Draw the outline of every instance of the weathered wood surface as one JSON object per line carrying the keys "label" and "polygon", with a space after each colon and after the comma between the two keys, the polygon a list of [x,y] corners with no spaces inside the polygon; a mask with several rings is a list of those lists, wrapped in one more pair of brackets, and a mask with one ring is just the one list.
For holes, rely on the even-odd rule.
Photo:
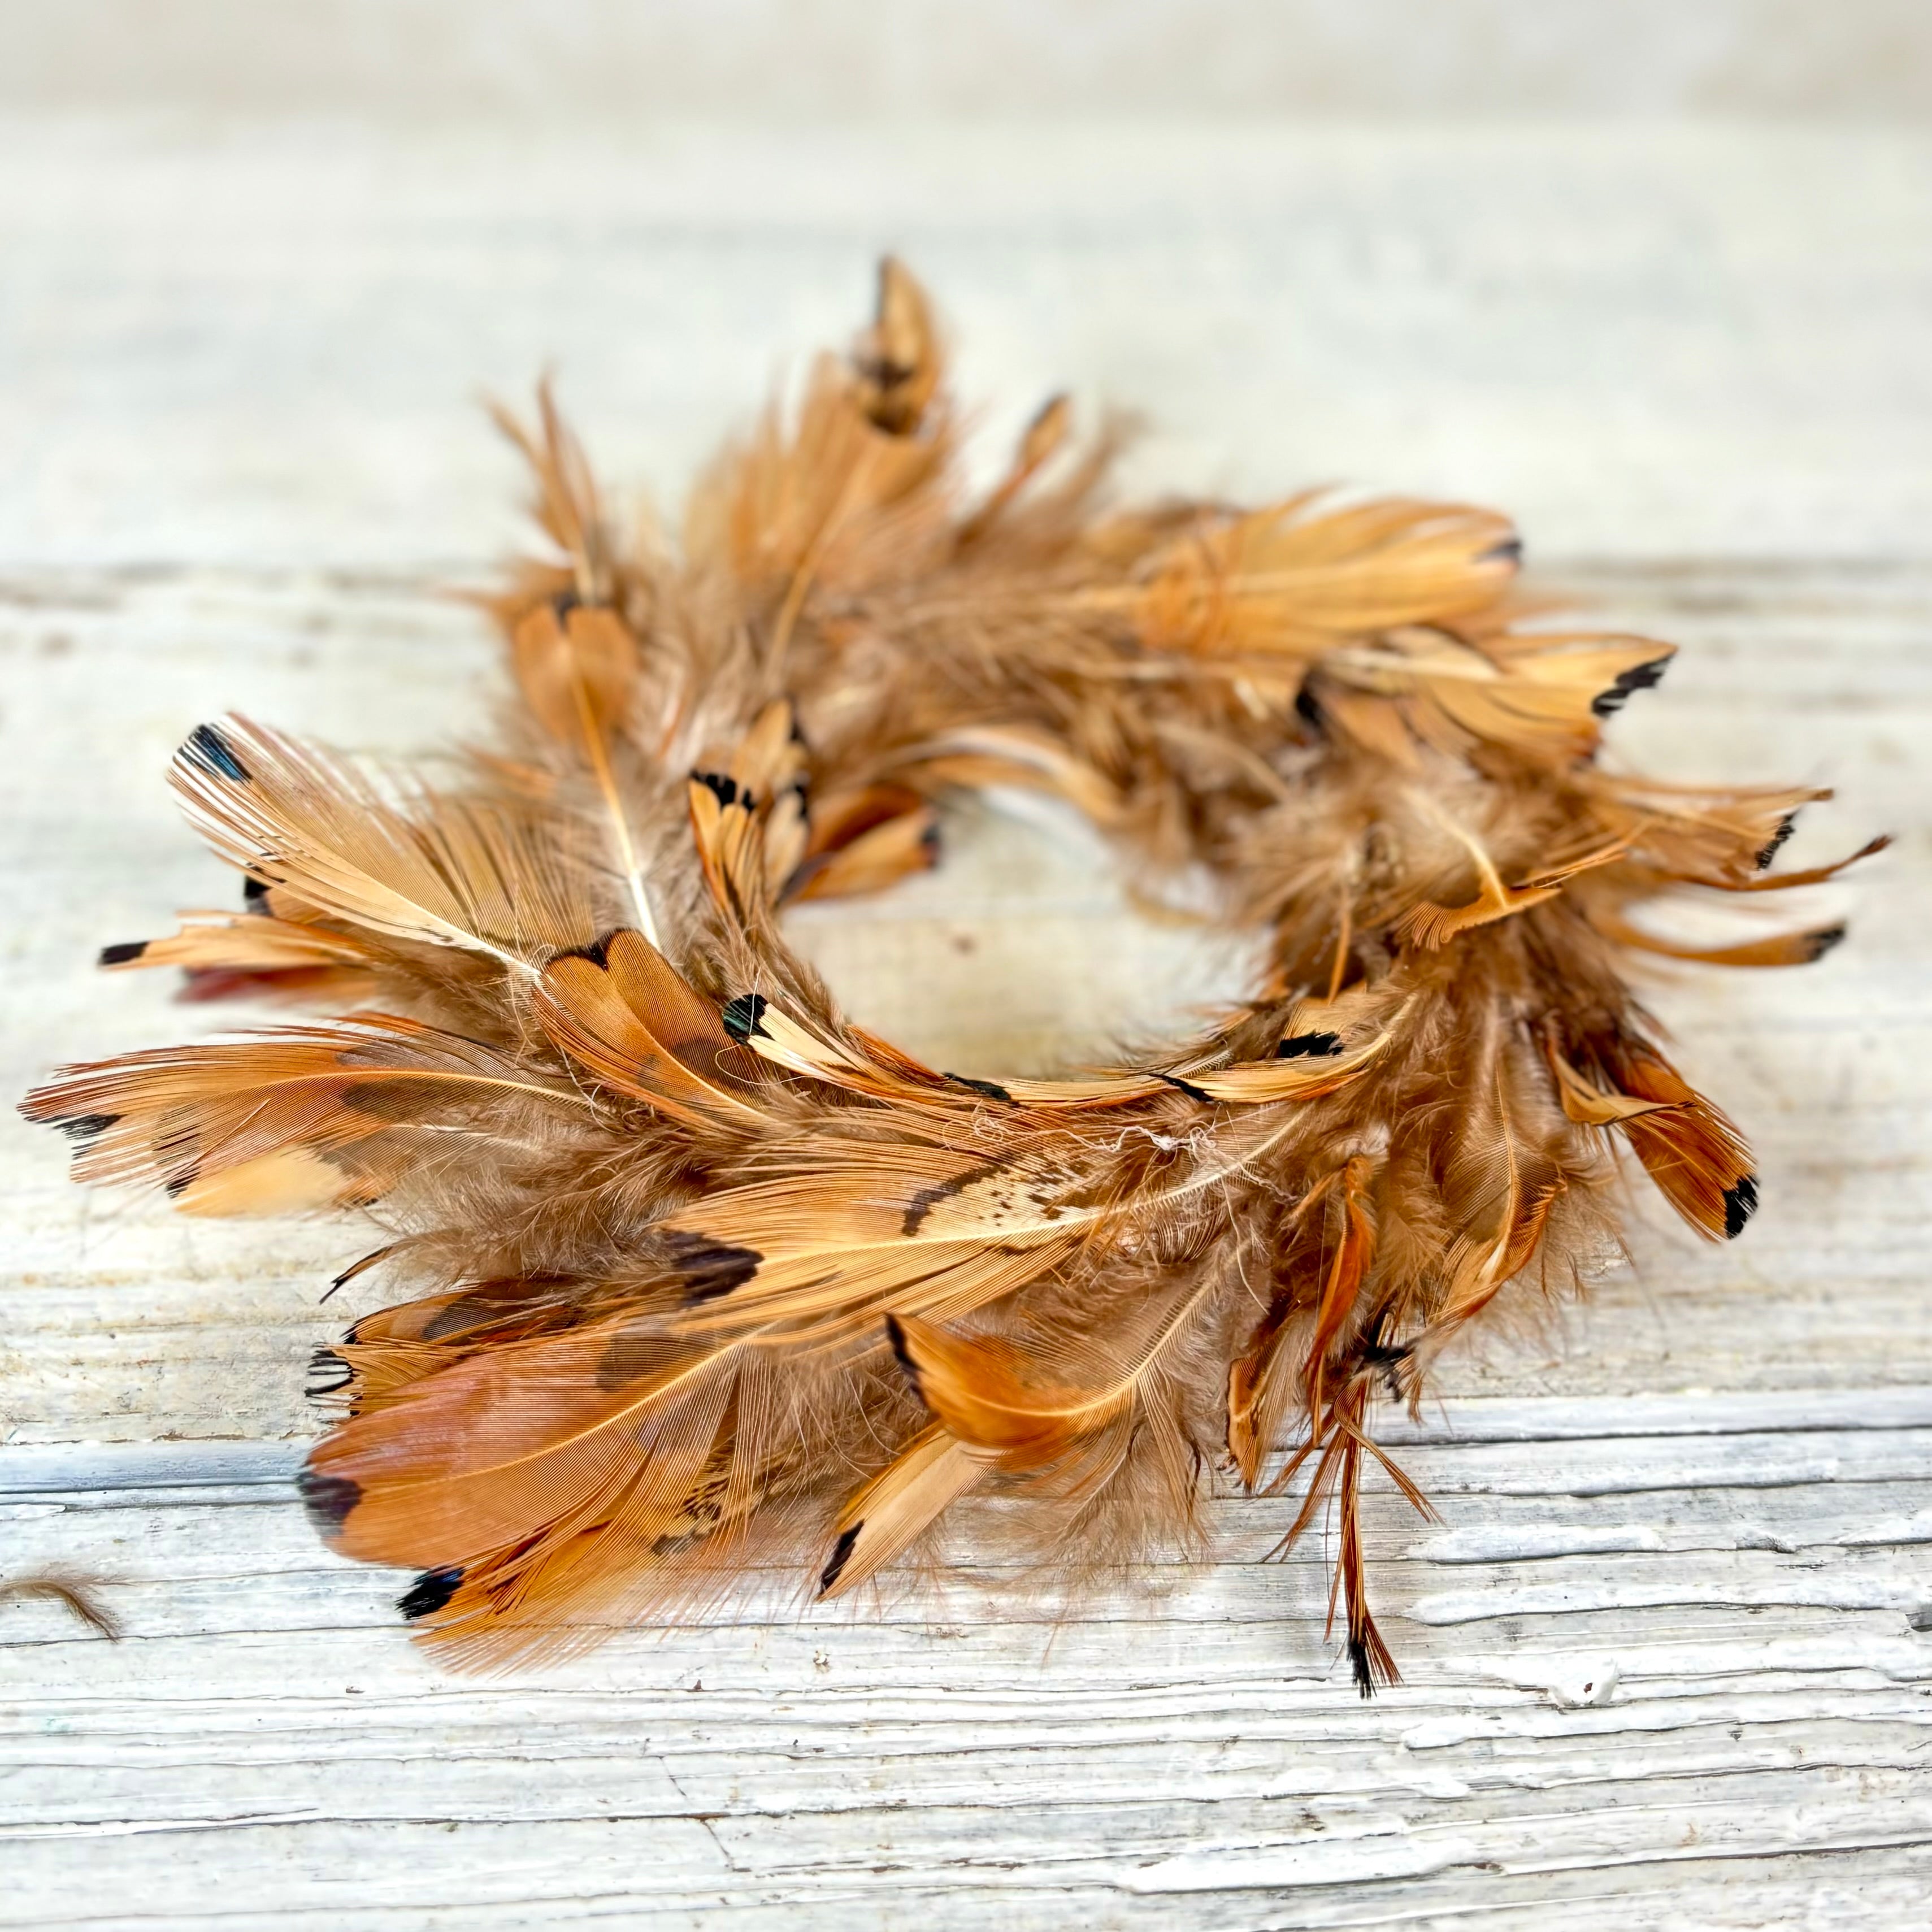
{"label": "weathered wood surface", "polygon": [[[127,1635],[110,1645],[46,1600],[0,1602],[0,1923],[40,1925],[702,1924],[1250,1927],[1380,1923],[1919,1924],[1932,1880],[1932,1322],[1928,1318],[1932,706],[1932,146],[1895,137],[1408,136],[646,136],[581,149],[313,134],[210,137],[17,124],[0,130],[0,822],[7,1090],[64,1059],[165,1040],[209,1022],[152,982],[92,976],[91,950],[229,890],[172,818],[160,772],[186,728],[230,705],[344,741],[406,751],[475,729],[490,692],[487,641],[433,586],[486,568],[514,480],[470,411],[476,383],[513,388],[554,355],[599,458],[664,494],[785,356],[846,328],[875,245],[905,247],[946,299],[997,427],[1062,376],[1154,417],[1145,471],[1252,490],[1323,473],[1497,498],[1520,514],[1555,578],[1685,648],[1664,690],[1618,721],[1620,751],[1676,773],[1835,779],[1796,856],[1900,832],[1862,882],[1814,898],[1856,914],[1852,942],[1804,974],[1673,976],[1656,1003],[1762,1150],[1767,1204],[1744,1240],[1707,1250],[1643,1210],[1635,1258],[1574,1310],[1452,1366],[1448,1400],[1406,1451],[1443,1520],[1371,1498],[1376,1584],[1408,1682],[1365,1707],[1323,1643],[1322,1551],[1264,1564],[1286,1503],[1221,1502],[1222,1563],[1138,1572],[1071,1612],[988,1588],[962,1522],[959,1581],[844,1614],[802,1612],[788,1578],[702,1629],[635,1634],[571,1667],[486,1682],[442,1676],[412,1652],[388,1607],[398,1580],[325,1556],[292,1502],[306,1354],[354,1311],[316,1298],[361,1230],[195,1222],[70,1188],[52,1142],[4,1126],[7,1247],[0,1300],[0,1578],[45,1570],[96,1580]],[[1074,833],[970,812],[942,872],[878,905],[816,912],[800,928],[859,1016],[988,1072],[1167,1017],[1233,970],[1196,936],[1132,923],[1107,865]]]}

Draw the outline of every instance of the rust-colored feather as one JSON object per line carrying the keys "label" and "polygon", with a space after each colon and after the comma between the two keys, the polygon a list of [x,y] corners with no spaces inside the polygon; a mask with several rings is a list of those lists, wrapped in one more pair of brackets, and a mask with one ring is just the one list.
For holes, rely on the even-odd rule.
{"label": "rust-colored feather", "polygon": [[620,930],[592,948],[555,958],[544,968],[534,1003],[536,1017],[560,1050],[602,1083],[701,1130],[722,1124],[757,1125],[764,1116],[754,1097],[760,1076],[758,1064],[727,1032],[716,1006],[701,998],[642,934]]}
{"label": "rust-colored feather", "polygon": [[1756,1181],[1750,1152],[1738,1130],[1726,1115],[1684,1082],[1670,1063],[1653,1051],[1620,1043],[1610,1054],[1618,1088],[1630,1098],[1658,1103],[1652,1111],[1629,1115],[1618,1123],[1652,1180],[1685,1220],[1712,1240],[1736,1238],[1758,1207]]}
{"label": "rust-colored feather", "polygon": [[1060,1462],[1088,1439],[1130,1416],[1148,1378],[1156,1372],[1163,1358],[1184,1336],[1208,1294],[1205,1285],[1179,1296],[1139,1340],[1124,1346],[1119,1337],[1076,1346],[1064,1337],[1034,1338],[1030,1346],[1010,1335],[963,1335],[910,1316],[887,1318],[895,1353],[924,1403],[948,1434],[969,1451],[1010,1471],[1037,1469]]}

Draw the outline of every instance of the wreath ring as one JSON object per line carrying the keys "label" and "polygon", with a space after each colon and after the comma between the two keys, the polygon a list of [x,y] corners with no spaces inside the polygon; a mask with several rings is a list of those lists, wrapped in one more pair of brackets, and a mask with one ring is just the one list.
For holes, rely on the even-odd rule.
{"label": "wreath ring", "polygon": [[[195,829],[245,878],[244,910],[190,914],[172,938],[105,950],[109,968],[183,967],[196,994],[280,994],[325,1010],[294,1025],[67,1069],[24,1106],[75,1137],[80,1179],[157,1184],[190,1213],[368,1212],[390,1236],[338,1282],[380,1265],[413,1292],[318,1355],[318,1390],[339,1412],[302,1478],[315,1521],[347,1556],[422,1570],[400,1607],[443,1654],[476,1664],[566,1649],[638,1617],[673,1614],[776,1558],[836,1597],[915,1549],[950,1504],[976,1490],[1008,1496],[1001,1532],[1061,1570],[1192,1538],[1216,1467],[1251,1490],[1304,1484],[1288,1542],[1330,1505],[1348,1652],[1364,1694],[1396,1671],[1369,1609],[1358,1501],[1370,1461],[1427,1508],[1370,1430],[1378,1398],[1418,1404],[1436,1358],[1498,1301],[1578,1283],[1615,1230],[1616,1149],[1626,1149],[1701,1234],[1736,1236],[1757,1202],[1740,1134],[1668,1061],[1624,977],[1631,949],[1746,968],[1815,959],[1838,928],[1701,949],[1656,938],[1631,913],[1667,895],[1754,893],[1822,880],[1840,868],[1766,872],[1810,789],[1676,787],[1599,766],[1604,718],[1658,679],[1670,646],[1553,624],[1518,591],[1519,544],[1505,518],[1468,506],[1300,496],[1264,507],[1108,502],[1112,432],[1076,447],[1064,398],[1042,409],[990,493],[968,494],[928,302],[889,260],[874,321],[849,358],[822,358],[794,412],[773,408],[700,484],[680,544],[620,538],[546,391],[535,428],[501,418],[530,460],[549,550],[490,595],[518,691],[496,750],[466,754],[453,782],[380,770],[236,718],[195,731],[171,774]],[[992,782],[1044,787],[1073,802],[1149,873],[1204,868],[1228,923],[1268,934],[1261,982],[1198,1037],[1108,1066],[998,1082],[931,1069],[850,1023],[779,929],[785,904],[880,889],[934,861],[940,795]]]}

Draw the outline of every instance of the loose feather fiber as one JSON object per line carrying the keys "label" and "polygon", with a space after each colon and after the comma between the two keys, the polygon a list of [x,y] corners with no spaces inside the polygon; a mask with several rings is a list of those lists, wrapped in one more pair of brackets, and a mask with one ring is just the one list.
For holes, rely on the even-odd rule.
{"label": "loose feather fiber", "polygon": [[[268,992],[322,1003],[338,1017],[67,1070],[25,1106],[76,1139],[79,1178],[157,1185],[188,1212],[367,1210],[391,1234],[340,1279],[386,1269],[416,1298],[359,1320],[316,1366],[340,1419],[310,1456],[303,1488],[322,1532],[346,1555],[422,1569],[400,1607],[444,1654],[481,1665],[567,1649],[636,1618],[674,1615],[778,1562],[826,1598],[856,1591],[915,1552],[962,1497],[1004,1497],[1036,1556],[1072,1574],[1194,1532],[1198,1497],[1217,1467],[1251,1491],[1303,1487],[1288,1541],[1326,1516],[1348,1654],[1364,1694],[1396,1673],[1370,1610],[1360,1500],[1371,1466],[1420,1509],[1426,1503],[1373,1439],[1377,1402],[1420,1402],[1435,1358],[1492,1308],[1575,1281],[1612,1235],[1620,1148],[1702,1236],[1736,1236],[1758,1202],[1738,1130],[1667,1060],[1624,976],[1630,952],[1756,968],[1816,958],[1837,928],[1693,947],[1643,922],[1652,902],[1817,884],[1838,869],[1769,870],[1805,790],[1670,787],[1595,764],[1605,718],[1659,678],[1668,645],[1529,622],[1512,529],[1492,512],[1406,500],[1112,508],[1102,496],[1112,442],[1076,448],[1064,398],[1044,407],[989,494],[966,491],[934,316],[917,283],[888,262],[876,320],[850,361],[821,360],[793,418],[771,412],[700,487],[678,551],[620,542],[546,391],[535,429],[501,418],[531,461],[549,550],[491,596],[517,694],[502,743],[432,785],[232,718],[193,733],[172,773],[193,825],[244,878],[241,910],[191,914],[172,938],[108,947],[104,964],[183,968],[196,997]],[[881,889],[935,861],[938,795],[993,782],[1056,791],[1160,874],[1192,862],[1218,881],[1226,919],[1273,935],[1262,984],[1204,1034],[1129,1064],[998,1082],[928,1067],[848,1023],[778,929],[787,902]]]}

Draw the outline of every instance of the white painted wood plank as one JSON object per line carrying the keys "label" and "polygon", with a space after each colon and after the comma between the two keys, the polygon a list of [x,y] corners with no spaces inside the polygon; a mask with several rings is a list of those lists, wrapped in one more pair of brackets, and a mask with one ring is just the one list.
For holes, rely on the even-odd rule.
{"label": "white painted wood plank", "polygon": [[[1781,1184],[1754,1240],[1709,1258],[1659,1231],[1637,1280],[1606,1282],[1562,1358],[1508,1346],[1426,1427],[1390,1426],[1446,1518],[1430,1529],[1379,1493],[1370,1522],[1410,1684],[1364,1712],[1321,1643],[1321,1552],[1261,1566],[1286,1506],[1230,1501],[1215,1510],[1219,1567],[1154,1566],[1056,1620],[982,1566],[946,1588],[799,1622],[794,1579],[773,1577],[703,1629],[639,1634],[572,1670],[494,1686],[442,1677],[409,1649],[388,1606],[403,1579],[332,1562],[314,1544],[285,1487],[296,1444],[152,1442],[156,1432],[299,1433],[301,1360],[344,1316],[311,1300],[344,1246],[326,1230],[202,1228],[66,1191],[56,1149],[16,1134],[29,1273],[10,1292],[14,1444],[0,1451],[8,1563],[100,1578],[130,1631],[119,1647],[78,1635],[51,1604],[5,1606],[0,1821],[25,1923],[141,1924],[140,1915],[61,1902],[80,1847],[106,1900],[220,1883],[230,1917],[300,1914],[322,1924],[546,1923],[644,1910],[667,1924],[814,1910],[856,1924],[1325,1924],[1466,1910],[1564,1912],[1612,1892],[1633,1922],[1776,1906],[1895,1924],[1924,1871],[1923,1776],[1932,1684],[1932,1454],[1924,1322],[1915,1253],[1926,1150],[1922,1065],[1898,1060],[1926,896],[1923,843],[1895,858],[1844,970],[1733,988],[1686,985],[1676,1016],[1760,1138]],[[74,639],[60,665],[92,714],[204,678],[258,682],[282,714],[375,712],[398,744],[454,728],[436,667],[482,663],[462,623],[394,587],[256,589],[203,577],[193,607],[237,643],[198,663],[189,624],[123,596],[116,624],[56,605]],[[1743,591],[1726,572],[1594,577],[1689,649],[1676,701],[1718,716],[1724,687],[1700,651],[1756,650],[1750,692],[1727,709],[1745,753],[1792,718],[1854,770],[1852,808],[1910,825],[1912,774],[1851,754],[1894,678],[1910,690],[1918,580],[1881,599],[1828,570]],[[45,820],[16,835],[11,861],[40,916],[16,986],[74,1047],[14,1031],[16,1053],[92,1049],[117,1007],[153,1038],[193,1020],[152,988],[79,976],[100,908],[74,902]],[[201,869],[152,796],[101,800],[83,772],[71,790],[98,896],[117,897],[130,933]],[[967,826],[963,903],[886,906],[814,938],[855,941],[834,976],[862,998],[883,926],[910,952],[1028,913],[984,886],[1011,833]],[[55,688],[16,743],[82,743],[78,704]],[[1759,1042],[1802,1029],[1812,1072],[1767,1078]],[[1088,958],[1122,940],[1116,905],[1083,883]],[[1864,647],[1818,692],[1816,639],[1842,626]],[[1601,1712],[1556,1704],[1612,1661],[1618,1697]],[[1661,754],[1709,758],[1708,722]],[[302,639],[325,624],[335,655],[304,664]],[[981,974],[1026,961],[988,939]],[[150,828],[117,854],[114,813]]]}
{"label": "white painted wood plank", "polygon": [[[1150,468],[1253,490],[1324,472],[1499,497],[1588,599],[1685,646],[1664,690],[1618,720],[1618,746],[1674,774],[1835,779],[1796,856],[1900,833],[1866,879],[1815,900],[1855,914],[1852,943],[1805,974],[1671,976],[1655,1001],[1762,1150],[1767,1206],[1744,1241],[1706,1250],[1643,1210],[1634,1268],[1451,1368],[1443,1411],[1388,1430],[1443,1510],[1423,1525],[1384,1486],[1368,1499],[1376,1580],[1409,1681],[1363,1706],[1322,1640],[1322,1551],[1264,1564],[1288,1505],[1228,1497],[1209,1510],[1221,1562],[1150,1564],[1063,1610],[984,1558],[966,1517],[953,1579],[810,1615],[776,1573],[694,1628],[634,1632],[578,1664],[501,1681],[448,1677],[416,1654],[392,1616],[398,1576],[336,1562],[313,1541],[287,1486],[311,1419],[298,1396],[307,1352],[364,1305],[315,1305],[328,1275],[376,1237],[339,1226],[201,1225],[68,1188],[52,1139],[0,1124],[0,1576],[47,1568],[95,1580],[128,1634],[110,1646],[44,1600],[0,1601],[0,1924],[88,1926],[538,1924],[1234,1927],[1376,1924],[1916,1924],[1932,1880],[1932,1335],[1924,1312],[1932,1074],[1924,966],[1932,922],[1931,394],[1911,352],[1931,329],[1932,144],[1900,138],[1655,134],[735,136],[694,130],[545,141],[0,128],[0,228],[14,294],[0,308],[0,430],[22,458],[0,478],[2,1076],[11,1092],[58,1060],[171,1039],[212,1018],[86,961],[226,886],[174,821],[160,773],[185,729],[231,704],[344,741],[406,752],[478,729],[491,692],[488,641],[433,586],[486,567],[512,477],[474,424],[472,384],[517,387],[552,352],[608,466],[668,488],[783,356],[845,330],[877,243],[912,246],[962,326],[970,377],[1012,416],[1067,374],[1157,414]],[[988,1072],[1167,1019],[1232,962],[1133,923],[1088,844],[985,812],[962,816],[944,868],[891,899],[799,924],[860,1016]],[[1577,1702],[1614,1664],[1612,1701]]]}
{"label": "white painted wood plank", "polygon": [[1917,134],[1643,127],[1580,130],[1116,125],[796,129],[650,123],[554,131],[228,127],[0,119],[0,235],[10,292],[0,308],[0,439],[31,458],[0,470],[0,562],[413,568],[487,556],[510,536],[513,465],[479,423],[480,388],[520,397],[549,362],[605,468],[672,506],[725,426],[748,422],[771,378],[851,333],[880,246],[900,248],[930,281],[958,336],[961,379],[1001,445],[1049,391],[1142,412],[1151,429],[1137,473],[1162,486],[1263,494],[1328,478],[1502,504],[1523,520],[1532,556],[1925,557],[1932,545],[1931,398],[1923,352],[1932,142]]}

